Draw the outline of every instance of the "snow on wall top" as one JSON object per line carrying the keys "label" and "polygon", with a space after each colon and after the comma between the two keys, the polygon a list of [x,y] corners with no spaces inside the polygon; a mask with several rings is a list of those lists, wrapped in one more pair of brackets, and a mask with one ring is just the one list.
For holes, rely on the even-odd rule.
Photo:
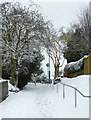
{"label": "snow on wall top", "polygon": [[69,70],[69,71],[73,70],[71,71],[76,71],[80,70],[83,65],[84,61],[84,59],[85,59],[89,56],[87,55],[85,56],[79,60],[75,62],[68,63],[67,66],[67,67]]}
{"label": "snow on wall top", "polygon": [[0,83],[7,81],[8,80],[5,80],[1,78],[0,79]]}
{"label": "snow on wall top", "polygon": [[8,90],[11,91],[19,91],[19,89],[14,86],[10,84],[9,80],[7,80],[0,78],[0,83],[8,81]]}

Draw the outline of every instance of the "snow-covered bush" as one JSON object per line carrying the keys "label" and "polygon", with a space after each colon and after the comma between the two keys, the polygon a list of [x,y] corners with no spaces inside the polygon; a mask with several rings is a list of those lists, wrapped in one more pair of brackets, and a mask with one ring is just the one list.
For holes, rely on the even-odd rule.
{"label": "snow-covered bush", "polygon": [[22,60],[21,66],[19,70],[19,75],[18,86],[21,90],[25,85],[27,85],[28,82],[33,81],[31,82],[36,81],[42,80],[40,79],[41,77],[42,72],[43,74],[43,70],[41,68],[41,62],[44,58],[39,51],[37,54],[36,52],[36,55],[33,61],[31,63],[31,60],[27,59],[26,61],[26,58],[23,62]]}
{"label": "snow-covered bush", "polygon": [[[43,70],[41,68],[41,62],[44,58],[39,51],[38,53],[37,51],[36,56],[34,56],[34,60],[31,61],[31,59],[26,59],[22,61],[19,69],[18,80],[18,88],[22,89],[26,84],[27,86],[27,83],[34,80],[35,79],[40,82],[41,80],[45,78],[46,77],[42,74],[43,72]],[[2,69],[3,76],[2,74],[3,78],[4,79],[10,79],[11,78],[10,71],[11,73],[10,68],[10,63],[7,63],[9,64],[5,64],[3,67],[3,71]],[[32,79],[32,75],[34,75],[34,79]]]}
{"label": "snow-covered bush", "polygon": [[31,80],[32,78],[33,82],[39,83],[43,83],[43,81],[45,81],[47,79],[44,73],[38,75],[36,74],[37,75],[33,74]]}
{"label": "snow-covered bush", "polygon": [[79,71],[79,70],[83,70],[84,68],[84,59],[88,57],[86,56],[85,56],[79,60],[75,62],[72,62],[67,65],[69,73],[73,73]]}

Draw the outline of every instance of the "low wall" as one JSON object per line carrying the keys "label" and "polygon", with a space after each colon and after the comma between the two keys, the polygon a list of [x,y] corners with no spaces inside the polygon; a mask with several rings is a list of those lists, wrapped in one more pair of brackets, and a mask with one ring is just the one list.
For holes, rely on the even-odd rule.
{"label": "low wall", "polygon": [[83,75],[84,74],[84,70],[79,70],[81,71],[78,71],[74,73],[69,74],[69,78],[76,77],[76,76]]}
{"label": "low wall", "polygon": [[0,102],[1,102],[7,97],[8,93],[8,81],[3,81],[1,82],[0,83]]}

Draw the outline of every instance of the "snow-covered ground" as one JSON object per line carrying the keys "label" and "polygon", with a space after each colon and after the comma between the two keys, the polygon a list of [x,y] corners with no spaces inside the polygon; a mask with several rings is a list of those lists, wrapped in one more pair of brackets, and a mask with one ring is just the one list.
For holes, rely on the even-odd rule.
{"label": "snow-covered ground", "polygon": [[80,75],[80,76],[72,78],[61,78],[61,80],[62,82],[72,86],[78,89],[85,95],[89,96],[89,85],[88,87],[89,83],[90,75]]}
{"label": "snow-covered ground", "polygon": [[[2,118],[88,118],[89,116],[89,99],[87,98],[83,98],[78,92],[77,97],[77,106],[75,109],[75,100],[74,93],[75,93],[73,89],[66,87],[65,89],[66,95],[64,100],[63,97],[63,93],[62,95],[63,89],[63,87],[59,82],[58,87],[58,94],[57,91],[57,85],[54,86],[54,91],[52,84],[51,86],[46,84],[37,84],[37,86],[36,87],[33,83],[29,83],[29,84],[25,86],[24,90],[21,91],[17,93],[9,93],[9,97],[4,101],[1,104],[0,102],[0,107],[2,111],[3,112],[0,112],[2,116]],[[75,86],[84,94],[87,95],[89,94],[89,76],[87,75],[83,75],[78,77],[70,79],[68,78],[62,78],[62,82]]]}

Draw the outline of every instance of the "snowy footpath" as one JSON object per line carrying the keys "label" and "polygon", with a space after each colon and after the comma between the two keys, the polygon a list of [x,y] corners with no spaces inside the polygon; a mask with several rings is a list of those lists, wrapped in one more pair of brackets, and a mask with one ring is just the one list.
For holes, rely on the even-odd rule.
{"label": "snowy footpath", "polygon": [[[83,98],[78,92],[77,97],[77,106],[75,109],[75,97],[74,93],[75,93],[73,89],[69,88],[66,87],[65,90],[66,94],[65,95],[65,99],[63,99],[63,87],[59,82],[58,87],[58,94],[57,91],[57,85],[54,86],[54,90],[52,84],[51,86],[46,84],[37,84],[37,86],[36,87],[33,83],[29,83],[29,84],[25,86],[24,90],[21,91],[17,93],[9,93],[9,97],[1,103],[0,102],[1,117],[4,118],[88,118],[89,116],[89,99],[87,98]],[[89,88],[88,89],[89,83],[89,77],[87,76],[82,76],[74,79],[70,79],[64,78],[63,77],[62,82],[67,83],[71,83],[69,84],[73,85],[75,84],[79,89],[81,88],[85,95],[86,94],[90,93],[88,92]],[[80,81],[81,80],[83,81]]]}

